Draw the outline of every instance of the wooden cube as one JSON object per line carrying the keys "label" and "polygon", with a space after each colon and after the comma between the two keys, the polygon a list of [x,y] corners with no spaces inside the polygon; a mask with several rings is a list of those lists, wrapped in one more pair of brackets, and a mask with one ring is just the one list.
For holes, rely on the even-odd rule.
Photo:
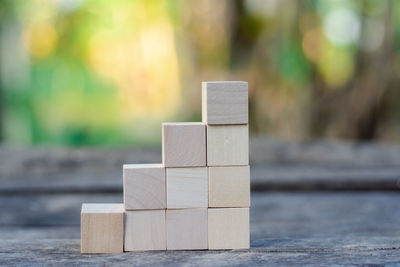
{"label": "wooden cube", "polygon": [[228,166],[226,167],[209,167],[209,207],[250,207],[250,166]]}
{"label": "wooden cube", "polygon": [[207,241],[207,209],[181,209],[177,210],[166,210],[167,222],[167,250],[198,250],[207,249],[208,246]]}
{"label": "wooden cube", "polygon": [[208,178],[207,167],[197,167],[193,168],[166,168],[167,186],[167,209],[187,208],[191,208],[208,207]]}
{"label": "wooden cube", "polygon": [[122,253],[123,249],[124,213],[123,204],[82,204],[81,217],[81,253]]}
{"label": "wooden cube", "polygon": [[166,250],[166,223],[165,210],[143,210],[139,211],[125,211],[125,218],[124,249],[126,251],[136,251],[159,250]]}
{"label": "wooden cube", "polygon": [[162,132],[162,156],[165,167],[197,167],[206,166],[206,126],[202,123],[163,123]]}
{"label": "wooden cube", "polygon": [[248,124],[248,82],[230,81],[222,81],[220,82],[202,82],[202,121],[210,125],[242,124]]}
{"label": "wooden cube", "polygon": [[248,249],[250,245],[249,230],[249,208],[210,208],[208,211],[208,245],[210,250],[225,249]]}
{"label": "wooden cube", "polygon": [[123,181],[124,203],[126,210],[161,209],[166,209],[165,169],[162,164],[130,164],[123,166]]}
{"label": "wooden cube", "polygon": [[207,128],[207,166],[224,166],[247,165],[249,164],[249,148],[248,125],[209,125]]}

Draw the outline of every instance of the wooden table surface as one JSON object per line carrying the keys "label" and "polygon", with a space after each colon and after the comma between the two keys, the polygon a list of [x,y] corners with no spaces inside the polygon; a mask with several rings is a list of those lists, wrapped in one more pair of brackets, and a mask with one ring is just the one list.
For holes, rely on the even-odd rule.
{"label": "wooden table surface", "polygon": [[[67,265],[151,265],[159,266],[172,265],[288,265],[377,265],[400,266],[400,160],[398,147],[383,147],[374,145],[359,147],[347,144],[294,144],[261,142],[260,151],[254,148],[251,155],[252,167],[252,206],[250,211],[251,245],[250,250],[230,251],[175,251],[129,253],[110,255],[80,255],[80,208],[82,202],[122,202],[122,181],[120,167],[122,163],[155,162],[160,160],[158,149],[131,150],[127,149],[51,149],[37,148],[26,149],[0,148],[0,266]],[[325,158],[317,154],[331,152]],[[262,152],[269,155],[261,159]]]}

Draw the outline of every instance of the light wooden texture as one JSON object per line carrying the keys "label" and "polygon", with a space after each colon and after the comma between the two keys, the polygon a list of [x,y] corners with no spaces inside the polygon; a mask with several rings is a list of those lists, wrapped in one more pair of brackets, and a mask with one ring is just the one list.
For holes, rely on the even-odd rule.
{"label": "light wooden texture", "polygon": [[162,156],[165,167],[197,167],[206,166],[206,126],[202,123],[163,123],[162,128]]}
{"label": "light wooden texture", "polygon": [[166,250],[166,223],[165,210],[146,210],[142,211],[126,211],[125,214],[124,251],[135,251],[158,250]]}
{"label": "light wooden texture", "polygon": [[208,207],[208,176],[207,167],[197,167],[193,168],[166,168],[167,186],[167,209],[182,208],[189,208]]}
{"label": "light wooden texture", "polygon": [[124,203],[126,210],[161,209],[166,209],[166,204],[165,169],[162,164],[131,164],[123,166],[123,181]]}
{"label": "light wooden texture", "polygon": [[123,237],[124,223],[123,204],[82,204],[81,217],[81,253],[123,253]]}
{"label": "light wooden texture", "polygon": [[249,164],[249,148],[248,125],[225,125],[213,126],[209,125],[207,128],[207,166],[224,166],[247,165]]}
{"label": "light wooden texture", "polygon": [[250,245],[249,228],[249,208],[210,208],[208,211],[208,246],[210,250],[225,249],[248,249]]}
{"label": "light wooden texture", "polygon": [[209,167],[209,207],[250,207],[250,166],[234,166],[232,167]]}
{"label": "light wooden texture", "polygon": [[181,209],[177,210],[166,210],[167,222],[167,250],[192,250],[207,249],[208,245],[207,240],[207,209]]}
{"label": "light wooden texture", "polygon": [[248,82],[232,81],[222,81],[220,82],[202,82],[202,121],[210,125],[237,124],[248,124]]}

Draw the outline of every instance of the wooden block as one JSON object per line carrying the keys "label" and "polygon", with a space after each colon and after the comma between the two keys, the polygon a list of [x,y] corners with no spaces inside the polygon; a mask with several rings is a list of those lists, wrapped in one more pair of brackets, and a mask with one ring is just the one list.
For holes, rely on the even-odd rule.
{"label": "wooden block", "polygon": [[208,178],[207,167],[197,167],[193,168],[166,168],[167,186],[167,209],[187,208],[191,208],[208,207]]}
{"label": "wooden block", "polygon": [[208,211],[208,245],[210,250],[215,249],[248,249],[250,245],[249,236],[249,208],[210,208]]}
{"label": "wooden block", "polygon": [[166,210],[167,222],[167,250],[196,250],[207,249],[207,209],[181,209],[177,210]]}
{"label": "wooden block", "polygon": [[248,125],[225,125],[213,126],[209,125],[207,128],[207,166],[224,166],[247,165],[249,164],[249,148]]}
{"label": "wooden block", "polygon": [[126,210],[161,209],[166,209],[165,169],[162,164],[131,164],[123,166],[123,181],[124,203]]}
{"label": "wooden block", "polygon": [[248,82],[230,81],[222,81],[220,82],[202,82],[202,121],[210,125],[239,124],[248,124]]}
{"label": "wooden block", "polygon": [[162,156],[165,167],[197,167],[206,166],[206,126],[202,123],[163,123],[162,132]]}
{"label": "wooden block", "polygon": [[158,250],[166,250],[166,223],[165,210],[144,210],[140,211],[125,211],[125,218],[124,251],[135,251]]}
{"label": "wooden block", "polygon": [[123,253],[123,247],[124,213],[123,204],[82,204],[81,217],[81,253]]}
{"label": "wooden block", "polygon": [[250,207],[250,166],[233,166],[231,167],[209,167],[209,207]]}

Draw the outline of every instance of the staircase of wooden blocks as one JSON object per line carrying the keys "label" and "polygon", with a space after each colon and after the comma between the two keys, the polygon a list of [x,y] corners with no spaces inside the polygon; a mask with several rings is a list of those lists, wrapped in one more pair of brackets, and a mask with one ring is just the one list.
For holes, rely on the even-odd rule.
{"label": "staircase of wooden blocks", "polygon": [[245,249],[249,248],[250,173],[248,153],[248,82],[223,82],[202,82],[202,122],[184,123],[162,123],[162,164],[131,164],[123,166],[123,204],[83,204],[81,214],[81,253],[114,253],[126,251],[171,250],[194,250]]}

